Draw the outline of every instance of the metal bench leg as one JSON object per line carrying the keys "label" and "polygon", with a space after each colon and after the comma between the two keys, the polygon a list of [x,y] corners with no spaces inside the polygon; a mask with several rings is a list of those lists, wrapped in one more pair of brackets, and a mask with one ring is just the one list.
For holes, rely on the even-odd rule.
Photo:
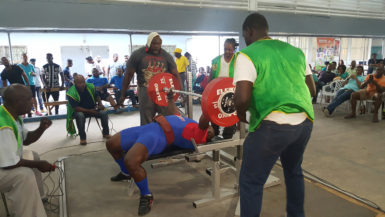
{"label": "metal bench leg", "polygon": [[6,212],[7,217],[10,217],[10,215],[7,204],[5,194],[3,193],[1,193],[1,195],[4,205]]}

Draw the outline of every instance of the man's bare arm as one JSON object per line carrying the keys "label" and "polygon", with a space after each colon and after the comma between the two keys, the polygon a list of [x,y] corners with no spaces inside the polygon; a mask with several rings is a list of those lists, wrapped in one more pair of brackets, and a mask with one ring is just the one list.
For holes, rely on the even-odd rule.
{"label": "man's bare arm", "polygon": [[243,122],[248,123],[246,119],[246,113],[249,107],[250,103],[253,86],[253,83],[249,81],[239,81],[236,83],[235,98],[234,96],[235,102],[235,106],[237,114],[239,120]]}
{"label": "man's bare arm", "polygon": [[316,94],[316,89],[315,84],[313,78],[313,76],[311,75],[306,75],[305,80],[307,86],[309,90],[312,97],[314,97]]}
{"label": "man's bare arm", "polygon": [[24,71],[23,69],[22,75],[24,79],[24,81],[25,81],[27,86],[31,85],[29,84],[29,80],[25,72]]}

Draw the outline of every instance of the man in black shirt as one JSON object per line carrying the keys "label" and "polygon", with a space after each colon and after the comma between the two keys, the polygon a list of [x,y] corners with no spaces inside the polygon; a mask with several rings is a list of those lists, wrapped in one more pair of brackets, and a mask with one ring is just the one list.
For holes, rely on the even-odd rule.
{"label": "man in black shirt", "polygon": [[128,60],[126,73],[124,74],[124,78],[122,86],[121,95],[119,102],[124,102],[126,90],[135,72],[137,75],[137,80],[139,92],[138,97],[139,98],[140,116],[141,126],[152,122],[154,117],[157,112],[164,115],[167,115],[167,107],[159,106],[152,102],[147,93],[147,83],[150,79],[150,78],[156,74],[165,72],[172,73],[180,82],[179,72],[178,74],[175,62],[171,55],[161,48],[162,40],[156,31],[149,34],[147,41],[146,46],[135,51]]}
{"label": "man in black shirt", "polygon": [[1,60],[2,63],[5,67],[1,74],[1,78],[3,86],[3,87],[7,87],[8,86],[7,81],[7,79],[10,84],[18,83],[20,84],[29,86],[29,82],[28,78],[23,70],[19,66],[15,65],[10,65],[9,61],[6,57],[2,57]]}
{"label": "man in black shirt", "polygon": [[[103,138],[110,138],[109,132],[108,119],[108,115],[102,103],[100,97],[96,95],[94,84],[86,84],[84,77],[80,75],[76,75],[74,78],[74,85],[68,90],[67,95],[69,103],[70,108],[67,108],[67,113],[72,113],[73,111],[72,117],[76,119],[76,123],[79,133],[81,146],[87,144],[86,138],[85,127],[85,117],[96,117],[101,119],[101,123],[103,130]],[[98,102],[98,105],[96,109],[96,102]]]}
{"label": "man in black shirt", "polygon": [[[53,57],[51,53],[47,53],[46,57],[48,63],[43,66],[43,70],[41,76],[43,80],[42,81],[47,92],[46,93],[46,98],[44,93],[43,95],[43,99],[46,103],[48,100],[51,95],[55,102],[59,100],[59,88],[63,88],[64,86],[64,78],[63,73],[61,67],[57,64],[53,63]],[[57,115],[59,110],[59,105],[55,106],[55,114]],[[59,75],[60,73],[61,81],[61,85],[60,87],[59,80]],[[54,88],[56,89],[53,91],[49,89]]]}

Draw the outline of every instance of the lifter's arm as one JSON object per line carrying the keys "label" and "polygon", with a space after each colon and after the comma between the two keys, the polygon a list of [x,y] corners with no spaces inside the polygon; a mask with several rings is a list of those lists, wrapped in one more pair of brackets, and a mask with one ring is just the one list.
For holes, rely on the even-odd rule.
{"label": "lifter's arm", "polygon": [[167,110],[165,115],[178,115],[180,114],[178,109],[175,103],[173,97],[174,97],[174,93],[171,89],[167,95],[168,103]]}

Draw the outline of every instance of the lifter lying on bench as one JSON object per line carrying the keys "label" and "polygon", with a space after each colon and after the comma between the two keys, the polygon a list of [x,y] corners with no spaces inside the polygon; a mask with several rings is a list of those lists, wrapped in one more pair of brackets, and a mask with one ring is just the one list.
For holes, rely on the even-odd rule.
{"label": "lifter lying on bench", "polygon": [[140,201],[138,211],[138,215],[144,215],[150,212],[153,200],[153,196],[148,187],[147,179],[145,169],[140,165],[144,162],[152,155],[158,154],[162,152],[169,146],[175,146],[186,149],[194,149],[194,145],[191,141],[193,138],[197,144],[202,144],[211,140],[214,136],[214,129],[209,125],[209,121],[203,115],[200,117],[199,124],[194,120],[180,116],[177,108],[173,100],[173,92],[171,91],[167,96],[169,101],[168,106],[169,116],[158,116],[154,118],[154,122],[146,125],[136,127],[128,128],[112,136],[106,143],[107,149],[120,167],[121,171],[118,175],[111,178],[111,181],[116,181],[133,178],[141,193]]}

